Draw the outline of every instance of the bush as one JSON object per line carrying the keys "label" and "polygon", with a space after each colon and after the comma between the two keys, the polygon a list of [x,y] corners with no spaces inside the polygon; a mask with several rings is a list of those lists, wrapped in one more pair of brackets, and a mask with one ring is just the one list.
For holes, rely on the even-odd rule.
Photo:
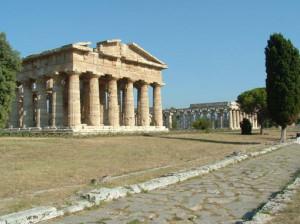
{"label": "bush", "polygon": [[210,126],[210,121],[207,119],[205,119],[201,118],[193,122],[192,126],[194,129],[203,130],[209,130]]}
{"label": "bush", "polygon": [[252,125],[249,119],[245,118],[244,118],[242,122],[240,124],[241,130],[241,134],[244,135],[251,135],[252,133]]}

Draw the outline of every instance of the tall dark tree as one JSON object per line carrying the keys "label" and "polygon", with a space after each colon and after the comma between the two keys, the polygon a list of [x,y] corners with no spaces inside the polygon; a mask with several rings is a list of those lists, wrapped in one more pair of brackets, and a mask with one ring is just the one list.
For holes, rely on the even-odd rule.
{"label": "tall dark tree", "polygon": [[267,102],[268,111],[271,119],[281,127],[281,142],[286,141],[286,129],[288,125],[290,125],[296,121],[300,112],[300,59],[298,49],[295,48],[290,40],[285,39],[282,34],[275,33],[271,35],[266,48],[265,47],[266,67],[267,78],[266,80]]}
{"label": "tall dark tree", "polygon": [[16,74],[20,69],[21,65],[21,61],[18,52],[12,49],[7,40],[5,34],[0,32],[0,129],[6,126],[8,120],[12,102],[15,96],[16,80]]}
{"label": "tall dark tree", "polygon": [[263,134],[263,131],[264,123],[267,118],[267,98],[266,89],[264,88],[256,88],[244,92],[239,95],[237,99],[237,101],[240,105],[241,110],[246,113],[251,114],[257,114],[257,119],[258,123],[260,126],[260,134]]}

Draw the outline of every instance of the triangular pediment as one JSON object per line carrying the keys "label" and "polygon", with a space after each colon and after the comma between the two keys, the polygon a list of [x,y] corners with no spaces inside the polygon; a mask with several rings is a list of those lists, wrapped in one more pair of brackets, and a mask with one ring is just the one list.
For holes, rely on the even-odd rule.
{"label": "triangular pediment", "polygon": [[167,65],[163,62],[151,54],[135,43],[126,44],[122,44],[120,40],[106,40],[108,41],[99,42],[97,45],[99,53],[100,52],[103,54],[124,59],[125,60],[137,62],[151,65],[163,68],[167,68]]}
{"label": "triangular pediment", "polygon": [[[127,54],[126,53],[125,57],[133,57],[139,61],[145,61],[154,63],[159,64],[163,66],[166,66],[166,64],[151,54],[141,47],[135,43],[129,43],[131,44],[127,44],[128,48],[127,50]],[[129,53],[130,51],[130,54],[128,54]]]}

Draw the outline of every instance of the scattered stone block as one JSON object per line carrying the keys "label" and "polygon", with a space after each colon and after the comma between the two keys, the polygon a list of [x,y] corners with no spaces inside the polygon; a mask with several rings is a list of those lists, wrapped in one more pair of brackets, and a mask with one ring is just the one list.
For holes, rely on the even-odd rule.
{"label": "scattered stone block", "polygon": [[109,189],[111,188],[104,188],[96,189],[84,195],[84,197],[90,201],[91,202],[98,204],[100,204],[101,201],[110,201],[117,198],[124,197],[129,193],[130,193],[130,190],[124,187],[116,187],[116,188]]}
{"label": "scattered stone block", "polygon": [[43,206],[44,207],[39,207],[23,211],[10,214],[0,217],[0,220],[2,220],[2,223],[7,224],[31,224],[54,218],[63,215],[63,211],[57,211],[57,209],[53,207],[49,207]]}
{"label": "scattered stone block", "polygon": [[85,208],[89,208],[95,205],[95,204],[86,200],[81,200],[79,201],[75,201],[77,202],[73,205],[67,207],[63,209],[63,211],[65,214],[69,213],[69,214],[81,211],[85,209]]}
{"label": "scattered stone block", "polygon": [[149,181],[143,182],[145,183],[138,184],[138,185],[141,189],[145,191],[149,191],[160,188],[165,187],[172,184],[179,182],[179,180],[176,176],[172,175],[172,176],[161,177],[159,178],[153,179]]}

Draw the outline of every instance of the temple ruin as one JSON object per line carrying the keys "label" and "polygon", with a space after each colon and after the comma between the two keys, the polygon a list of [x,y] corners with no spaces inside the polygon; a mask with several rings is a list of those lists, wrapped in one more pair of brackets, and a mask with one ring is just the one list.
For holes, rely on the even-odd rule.
{"label": "temple ruin", "polygon": [[211,127],[213,129],[227,129],[236,130],[240,129],[240,122],[245,118],[249,119],[252,125],[252,129],[258,129],[257,114],[247,114],[241,111],[239,105],[235,102],[212,102],[214,103],[209,103],[191,104],[189,108],[167,109],[163,111],[163,115],[164,125],[169,128],[180,129],[192,129],[193,122],[200,118],[206,119],[210,121]]}
{"label": "temple ruin", "polygon": [[[17,76],[16,100],[13,105],[9,126],[10,130],[35,130],[50,131],[65,130],[75,132],[140,132],[163,131],[169,130],[163,126],[161,95],[161,89],[163,85],[162,70],[166,69],[167,65],[146,51],[135,43],[125,44],[118,40],[107,40],[97,43],[96,48],[91,48],[89,42],[82,42],[63,46],[59,48],[50,50],[24,58],[22,71]],[[151,86],[153,90],[153,103],[151,107],[152,115],[150,110],[148,90]]]}

